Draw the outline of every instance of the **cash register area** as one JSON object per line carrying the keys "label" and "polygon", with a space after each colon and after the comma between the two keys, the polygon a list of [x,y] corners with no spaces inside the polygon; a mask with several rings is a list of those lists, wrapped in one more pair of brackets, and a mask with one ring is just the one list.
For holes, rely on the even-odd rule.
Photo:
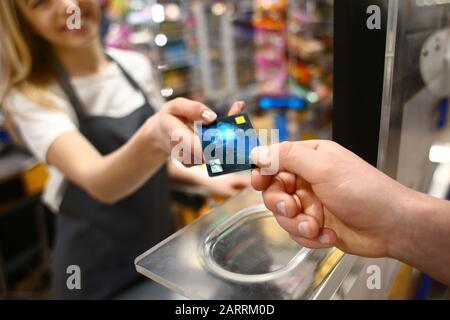
{"label": "cash register area", "polygon": [[[339,106],[335,101],[337,70],[343,61],[341,55],[336,55],[340,25],[367,18],[367,12],[349,9],[345,18],[333,0],[182,0],[103,0],[102,40],[105,46],[136,51],[146,56],[152,63],[162,98],[167,100],[184,97],[205,103],[222,116],[233,101],[244,100],[253,125],[257,129],[279,129],[280,141],[318,139],[334,139],[333,128],[343,127]],[[249,188],[228,199],[211,195],[206,189],[173,181],[170,188],[172,216],[178,228],[175,234],[136,258],[135,267],[143,280],[140,284],[119,294],[116,299],[245,299],[450,299],[449,289],[411,267],[389,259],[368,259],[345,254],[338,249],[312,250],[302,247],[277,225],[273,216],[262,204],[261,195]],[[433,51],[435,38],[446,39],[450,5],[424,1],[403,1],[392,1],[384,8],[388,18],[387,37],[393,37],[398,46],[389,53],[387,45],[385,67],[376,72],[384,74],[383,103],[390,102],[390,112],[395,115],[400,129],[379,135],[398,142],[398,151],[393,155],[381,152],[384,171],[408,186],[444,198],[448,196],[450,152],[450,129],[447,124],[448,100],[427,80],[441,77],[432,73],[438,70],[450,71],[433,63],[437,60],[423,54],[423,49]],[[51,265],[55,235],[55,216],[40,200],[48,175],[47,167],[35,160],[27,151],[13,144],[11,137],[0,117],[0,299],[51,299]],[[367,269],[375,264],[382,272],[381,290],[371,290],[367,285]],[[344,126],[365,126],[354,112]],[[346,51],[358,50],[360,44],[357,40],[345,39]],[[450,43],[444,42],[436,55],[446,55]],[[206,167],[192,168],[205,175]],[[361,82],[356,73],[351,82]],[[392,57],[403,57],[393,62]],[[443,74],[441,81],[448,81]]]}

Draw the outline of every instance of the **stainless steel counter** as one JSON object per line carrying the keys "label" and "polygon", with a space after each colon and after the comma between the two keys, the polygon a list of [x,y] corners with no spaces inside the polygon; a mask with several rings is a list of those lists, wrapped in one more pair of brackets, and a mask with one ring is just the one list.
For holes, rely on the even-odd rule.
{"label": "stainless steel counter", "polygon": [[[302,247],[289,238],[287,233],[279,227],[273,216],[262,204],[261,194],[248,189],[183,229],[137,258],[136,263],[137,271],[179,294],[191,299],[353,299],[386,298],[397,268],[397,262],[385,259],[367,259],[345,254],[336,249],[312,250]],[[369,279],[369,286],[376,286],[371,289],[366,285]],[[378,276],[379,282],[371,280]]]}

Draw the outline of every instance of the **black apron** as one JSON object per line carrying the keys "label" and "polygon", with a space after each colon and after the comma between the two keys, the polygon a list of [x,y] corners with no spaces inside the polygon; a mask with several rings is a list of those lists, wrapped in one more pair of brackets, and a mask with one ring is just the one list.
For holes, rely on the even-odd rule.
{"label": "black apron", "polygon": [[[55,299],[98,299],[111,298],[139,278],[134,266],[134,259],[145,251],[170,235],[175,230],[169,206],[169,188],[166,167],[164,167],[136,192],[115,205],[106,205],[97,201],[79,187],[69,182],[62,200],[57,221],[57,238],[54,252],[53,269],[53,285]],[[143,90],[120,64],[116,63],[131,86],[143,95],[145,104],[124,118],[116,118],[87,115],[82,104],[61,64],[55,59],[55,70],[60,84],[76,113],[79,121],[79,130],[101,154],[106,155],[116,150],[126,143],[149,117],[153,115],[154,111]],[[67,271],[69,266],[79,266],[81,273],[81,290],[69,290],[67,280],[72,274]]]}

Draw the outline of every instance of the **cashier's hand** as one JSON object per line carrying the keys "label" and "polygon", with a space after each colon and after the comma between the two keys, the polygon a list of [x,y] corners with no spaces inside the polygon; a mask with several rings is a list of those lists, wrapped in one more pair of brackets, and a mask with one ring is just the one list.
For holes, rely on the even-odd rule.
{"label": "cashier's hand", "polygon": [[250,177],[248,176],[237,173],[213,178],[204,177],[200,183],[210,191],[212,195],[218,196],[224,198],[228,198],[243,190],[251,185]]}
{"label": "cashier's hand", "polygon": [[[217,119],[216,113],[206,106],[201,103],[183,98],[177,98],[165,104],[157,114],[149,119],[146,125],[151,140],[156,144],[158,148],[168,156],[172,153],[172,149],[179,145],[182,141],[184,146],[190,146],[187,148],[183,148],[180,153],[175,156],[179,160],[184,160],[188,159],[188,161],[181,161],[186,165],[200,164],[202,161],[202,153],[199,139],[194,134],[192,126],[194,122],[198,121],[206,125],[210,124]],[[245,106],[245,102],[235,102],[230,110],[230,114],[236,114],[241,112]]]}
{"label": "cashier's hand", "polygon": [[370,257],[382,257],[389,256],[389,243],[395,232],[395,227],[402,224],[402,203],[408,202],[409,189],[380,172],[353,153],[331,141],[304,141],[306,142],[284,143],[276,146],[256,148],[252,154],[252,160],[261,168],[268,167],[279,155],[279,169],[275,175],[265,177],[260,169],[254,170],[252,174],[252,184],[255,189],[262,191],[265,204],[275,215],[278,222],[299,244],[311,248],[325,248],[335,246],[348,253]]}

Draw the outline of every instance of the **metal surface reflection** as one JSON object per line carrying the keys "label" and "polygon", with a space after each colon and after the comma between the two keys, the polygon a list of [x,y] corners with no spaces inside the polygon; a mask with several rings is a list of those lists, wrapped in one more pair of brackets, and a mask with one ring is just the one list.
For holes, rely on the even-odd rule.
{"label": "metal surface reflection", "polygon": [[287,233],[278,226],[272,214],[262,204],[261,194],[248,189],[223,205],[204,216],[136,259],[136,267],[139,272],[169,288],[191,299],[312,299],[344,255],[336,249],[310,250],[302,247],[290,239]]}

